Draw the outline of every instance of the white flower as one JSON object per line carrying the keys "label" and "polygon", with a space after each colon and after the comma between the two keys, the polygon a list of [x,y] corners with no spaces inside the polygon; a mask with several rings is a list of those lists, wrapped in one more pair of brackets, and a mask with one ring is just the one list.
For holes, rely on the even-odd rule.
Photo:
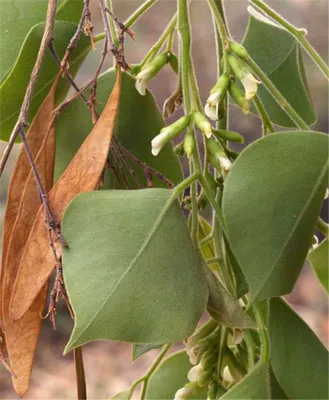
{"label": "white flower", "polygon": [[218,119],[218,112],[219,104],[219,100],[221,96],[220,92],[216,92],[212,94],[211,94],[207,100],[207,102],[205,106],[204,111],[208,118],[215,121]]}
{"label": "white flower", "polygon": [[228,382],[233,384],[234,380],[232,376],[228,366],[225,366],[223,370],[223,379]]}
{"label": "white flower", "polygon": [[200,378],[204,371],[200,363],[189,370],[188,375],[189,376],[187,376],[190,382],[197,382]]}
{"label": "white flower", "polygon": [[226,157],[222,156],[219,155],[218,157],[220,164],[222,168],[225,172],[229,171],[230,167],[231,169],[232,164],[230,160]]}
{"label": "white flower", "polygon": [[244,75],[242,79],[241,78],[241,82],[244,87],[246,100],[249,100],[253,98],[257,93],[258,86],[261,82],[256,79],[249,71],[244,71]]}
{"label": "white flower", "polygon": [[146,89],[148,81],[152,78],[151,77],[150,68],[145,68],[145,69],[139,72],[136,77],[136,81],[135,86],[137,90],[140,94],[144,96],[146,93]]}
{"label": "white flower", "polygon": [[170,138],[166,129],[165,129],[159,133],[151,142],[152,148],[152,154],[155,156],[157,156],[161,150],[163,146],[167,143]]}
{"label": "white flower", "polygon": [[242,342],[244,338],[244,336],[242,330],[238,329],[237,328],[234,332],[233,337],[234,344],[236,345]]}
{"label": "white flower", "polygon": [[180,388],[175,394],[174,400],[185,400],[191,393],[191,389],[187,388]]}

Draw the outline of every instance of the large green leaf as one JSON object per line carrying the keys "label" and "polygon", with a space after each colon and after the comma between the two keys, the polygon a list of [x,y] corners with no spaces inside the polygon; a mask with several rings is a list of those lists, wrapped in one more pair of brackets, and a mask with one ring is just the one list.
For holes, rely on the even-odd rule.
{"label": "large green leaf", "polygon": [[63,265],[65,282],[71,303],[76,316],[74,329],[65,351],[93,340],[109,339],[137,343],[147,343],[162,344],[183,340],[192,334],[204,310],[208,295],[208,291],[203,274],[201,258],[192,245],[187,227],[177,201],[173,198],[171,190],[161,189],[146,189],[127,191],[118,190],[93,192],[80,195],[73,200],[66,210],[62,223],[63,233],[69,247],[63,251]]}
{"label": "large green leaf", "polygon": [[244,379],[237,384],[231,389],[222,396],[221,395],[221,399],[237,399],[241,400],[262,399],[270,399],[270,390],[269,371],[269,367],[267,363],[260,362]]}
{"label": "large green leaf", "polygon": [[328,239],[326,239],[321,242],[322,243],[308,254],[308,259],[312,265],[320,282],[328,293],[329,291],[329,281],[328,272],[329,264],[328,255],[329,257]]}
{"label": "large green leaf", "polygon": [[[296,39],[286,30],[282,28],[258,13],[253,13],[250,17],[248,27],[243,42],[250,55],[266,74],[272,82],[305,122],[312,125],[316,119],[316,115],[309,92],[305,76],[301,51],[300,46]],[[287,127],[294,127],[295,125],[275,101],[267,90],[260,84],[259,91],[259,96],[271,120],[276,124]],[[254,107],[252,110],[257,113]]]}
{"label": "large green leaf", "polygon": [[[8,140],[14,125],[18,117],[19,112],[39,48],[44,28],[44,23],[40,23],[32,28],[26,38],[15,64],[0,86],[0,140]],[[58,71],[58,68],[49,51],[45,58],[39,77],[32,100],[29,115],[29,121],[31,121],[43,100],[48,93],[52,83]],[[60,21],[55,23],[54,45],[60,57],[62,57],[69,42],[76,30],[76,24]],[[70,71],[74,76],[90,49],[90,42],[89,38],[82,36],[72,54],[70,61]],[[64,78],[60,83],[56,92],[58,100],[63,98],[69,87]]]}
{"label": "large green leaf", "polygon": [[289,398],[298,399],[328,399],[328,378],[329,374],[328,367],[328,354],[327,350],[308,326],[282,299],[271,299],[270,305],[269,332],[271,346],[271,358],[273,370],[280,385],[287,394]]}
{"label": "large green leaf", "polygon": [[[163,361],[158,369],[150,379],[146,394],[146,399],[151,400],[155,400],[174,399],[175,393],[187,383],[189,382],[187,376],[188,372],[193,366],[189,361],[189,359],[185,351],[182,351],[174,354]],[[200,400],[208,398],[206,391],[203,391],[188,397],[190,399],[196,399]]]}
{"label": "large green leaf", "polygon": [[328,137],[324,134],[315,132],[299,131],[274,134],[256,141],[241,154],[232,168],[225,183],[223,199],[223,211],[232,248],[237,259],[248,281],[251,293],[250,301],[260,300],[285,294],[291,291],[305,260],[311,241],[326,189],[328,169]]}
{"label": "large green leaf", "polygon": [[136,343],[132,345],[132,361],[134,361],[141,356],[150,351],[156,349],[157,349],[162,346],[161,345],[147,344],[136,344]]}
{"label": "large green leaf", "polygon": [[[0,71],[0,83],[9,72],[15,62],[26,36],[33,26],[41,22],[45,21],[48,2],[44,0],[35,0],[31,1],[23,0],[0,0],[0,52],[1,56]],[[83,6],[83,1],[78,2],[74,0],[65,0],[60,3],[57,10],[56,19],[71,22],[78,22]]]}
{"label": "large green leaf", "polygon": [[[151,153],[151,141],[165,125],[160,112],[151,93],[148,90],[145,96],[141,96],[135,88],[135,79],[123,72],[122,77],[122,86],[120,106],[115,133],[121,144],[141,160],[162,173],[174,183],[180,182],[182,178],[181,168],[178,159],[174,156],[171,143],[164,147],[156,158]],[[55,180],[61,175],[84,140],[92,129],[91,118],[82,99],[75,99],[61,114],[56,124],[57,143],[55,173]],[[115,81],[115,74],[113,68],[99,77],[97,88],[97,108],[99,112],[103,110]],[[109,173],[105,178],[104,188],[114,188],[114,179]],[[142,168],[131,163],[139,177],[146,183]],[[132,187],[136,187],[133,181],[130,181]],[[162,182],[156,181],[158,187]],[[123,184],[120,188],[124,188]]]}

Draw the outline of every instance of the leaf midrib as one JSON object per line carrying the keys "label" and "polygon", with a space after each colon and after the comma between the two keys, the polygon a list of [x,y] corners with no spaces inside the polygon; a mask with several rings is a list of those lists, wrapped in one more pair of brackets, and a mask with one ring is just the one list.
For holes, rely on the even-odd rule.
{"label": "leaf midrib", "polygon": [[322,169],[318,179],[314,187],[301,212],[296,220],[294,225],[283,246],[279,254],[269,271],[268,275],[263,282],[263,284],[260,288],[255,295],[251,296],[251,302],[254,302],[263,289],[266,285],[280,261],[286,249],[289,244],[291,239],[303,217],[306,211],[313,199],[321,183],[328,168],[328,162],[326,161]]}
{"label": "leaf midrib", "polygon": [[[125,271],[120,278],[115,286],[105,299],[102,304],[98,311],[97,310],[86,327],[81,333],[74,341],[73,343],[76,343],[82,335],[84,333],[85,333],[95,320],[99,314],[103,309],[117,289],[124,280],[127,275],[132,269],[140,257],[144,252],[151,240],[154,235],[157,231],[163,220],[167,212],[170,208],[172,204],[176,197],[172,194],[173,195],[169,196],[153,226],[153,227],[146,238],[140,249],[136,255],[130,263]],[[78,320],[76,317],[76,321]]]}

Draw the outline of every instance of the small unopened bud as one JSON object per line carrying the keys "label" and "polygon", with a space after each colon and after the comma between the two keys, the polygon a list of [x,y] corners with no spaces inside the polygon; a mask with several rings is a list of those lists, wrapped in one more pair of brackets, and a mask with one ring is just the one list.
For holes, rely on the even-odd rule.
{"label": "small unopened bud", "polygon": [[204,372],[204,370],[201,364],[198,364],[190,369],[187,376],[190,382],[197,382],[200,378]]}
{"label": "small unopened bud", "polygon": [[225,366],[223,370],[223,371],[222,375],[224,380],[230,383],[233,383],[234,381],[233,377],[228,366]]}
{"label": "small unopened bud", "polygon": [[246,60],[248,59],[249,55],[247,51],[244,46],[239,43],[235,42],[236,41],[231,41],[229,45],[230,45],[230,50],[238,56],[243,59]]}
{"label": "small unopened bud", "polygon": [[238,329],[235,329],[233,335],[233,341],[235,345],[239,344],[243,341],[244,337],[242,330]]}
{"label": "small unopened bud", "polygon": [[162,129],[158,135],[153,139],[151,143],[152,145],[152,155],[157,156],[161,150],[163,146],[176,136],[188,126],[190,122],[190,116],[184,116],[172,124]]}
{"label": "small unopened bud", "polygon": [[234,142],[243,143],[244,143],[244,137],[238,133],[237,132],[220,129],[213,131],[214,135],[218,138]]}
{"label": "small unopened bud", "polygon": [[243,93],[237,85],[233,82],[232,81],[229,87],[229,92],[232,97],[237,104],[242,110],[245,115],[249,113],[249,109],[250,105],[249,101],[248,101]]}
{"label": "small unopened bud", "polygon": [[207,400],[216,400],[217,398],[218,385],[216,381],[216,379],[209,384],[207,395]]}
{"label": "small unopened bud", "polygon": [[184,141],[181,142],[175,146],[173,150],[175,155],[180,158],[184,156],[185,155],[184,146]]}
{"label": "small unopened bud", "polygon": [[185,137],[184,143],[183,148],[184,146],[184,150],[188,158],[190,158],[196,146],[194,136],[192,132],[188,132]]}
{"label": "small unopened bud", "polygon": [[236,56],[232,54],[228,54],[228,61],[231,68],[233,72],[236,77],[237,78],[241,80],[244,76],[244,72],[243,70],[242,63]]}
{"label": "small unopened bud", "polygon": [[212,89],[209,97],[205,106],[204,111],[208,118],[212,120],[219,120],[219,106],[224,98],[226,94],[230,82],[229,75],[225,73],[221,76],[216,84]]}
{"label": "small unopened bud", "polygon": [[196,125],[200,130],[202,132],[206,135],[207,138],[210,138],[212,134],[212,129],[213,129],[210,123],[202,113],[198,111],[197,111],[193,113],[193,120]]}
{"label": "small unopened bud", "polygon": [[217,159],[222,169],[226,172],[230,169],[232,164],[230,160],[228,158],[226,154],[220,145],[216,140],[212,139],[208,139],[206,142],[206,147],[209,154],[210,155],[216,159]]}
{"label": "small unopened bud", "polygon": [[146,93],[146,88],[149,80],[155,76],[164,66],[168,61],[168,55],[167,53],[163,53],[158,55],[154,58],[154,59],[145,65],[137,75],[136,78],[136,82],[135,86],[137,90],[141,95],[145,95]]}
{"label": "small unopened bud", "polygon": [[203,387],[207,385],[213,378],[214,372],[214,368],[212,368],[208,370],[203,372],[200,376],[197,382],[197,383],[199,387]]}

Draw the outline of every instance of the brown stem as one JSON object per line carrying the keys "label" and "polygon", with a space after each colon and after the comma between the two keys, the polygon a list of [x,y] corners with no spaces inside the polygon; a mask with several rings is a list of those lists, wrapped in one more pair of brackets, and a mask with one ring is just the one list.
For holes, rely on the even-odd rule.
{"label": "brown stem", "polygon": [[39,50],[31,75],[25,94],[18,119],[15,125],[1,159],[0,162],[0,178],[8,159],[10,153],[17,137],[20,133],[22,127],[26,127],[28,124],[28,113],[35,87],[49,44],[53,40],[53,35],[57,4],[57,0],[48,0],[48,6],[45,27]]}
{"label": "brown stem", "polygon": [[73,350],[75,367],[76,374],[77,388],[77,392],[78,400],[83,400],[87,399],[86,384],[84,368],[82,349],[82,347],[78,347]]}

